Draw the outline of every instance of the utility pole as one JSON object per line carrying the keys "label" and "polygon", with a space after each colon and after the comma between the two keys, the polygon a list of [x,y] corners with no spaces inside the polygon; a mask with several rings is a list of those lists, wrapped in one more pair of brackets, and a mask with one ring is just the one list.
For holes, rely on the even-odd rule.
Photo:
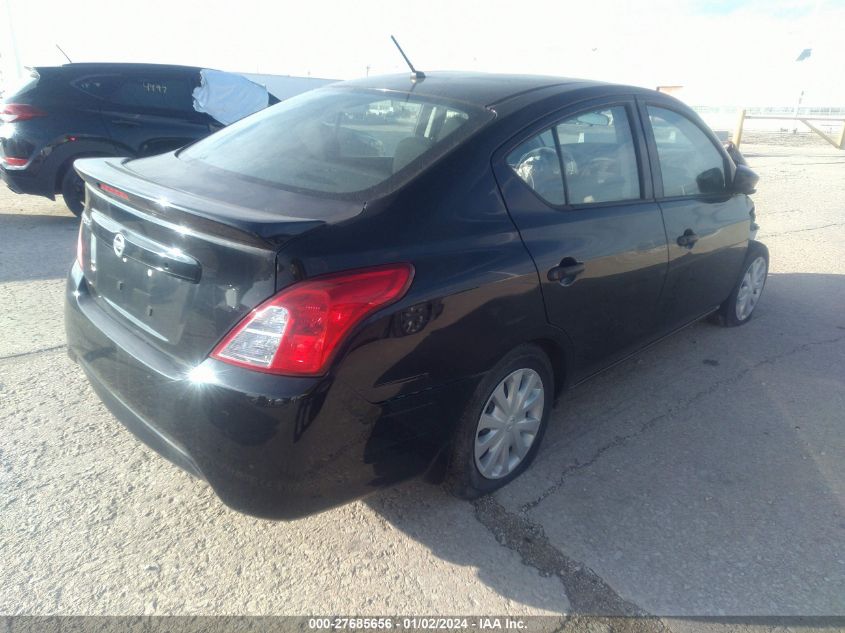
{"label": "utility pole", "polygon": [[14,66],[15,78],[18,79],[23,75],[23,68],[21,64],[18,50],[14,27],[14,23],[12,15],[11,0],[5,0],[7,16],[7,20],[10,39],[10,43],[12,59]]}
{"label": "utility pole", "polygon": [[[804,48],[794,62],[799,63],[811,57],[812,53],[812,48]],[[798,119],[801,107],[805,92],[803,87],[800,92],[794,112],[794,118]],[[797,125],[793,129],[793,133],[797,133]],[[800,66],[799,68],[799,80],[800,78]]]}

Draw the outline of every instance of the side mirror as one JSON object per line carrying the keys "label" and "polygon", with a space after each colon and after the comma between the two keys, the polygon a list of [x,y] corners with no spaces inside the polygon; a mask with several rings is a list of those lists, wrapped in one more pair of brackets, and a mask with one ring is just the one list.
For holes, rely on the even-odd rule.
{"label": "side mirror", "polygon": [[756,192],[756,185],[759,180],[759,176],[746,165],[737,164],[732,187],[733,193],[741,193],[749,195]]}
{"label": "side mirror", "polygon": [[696,181],[698,188],[701,193],[725,193],[725,180],[722,169],[717,168],[713,168],[703,172],[696,177]]}

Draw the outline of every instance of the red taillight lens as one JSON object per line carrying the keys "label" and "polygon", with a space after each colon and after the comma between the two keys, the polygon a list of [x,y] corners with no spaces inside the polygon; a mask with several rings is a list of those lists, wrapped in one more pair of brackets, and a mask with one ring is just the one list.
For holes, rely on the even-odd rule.
{"label": "red taillight lens", "polygon": [[2,157],[2,161],[11,166],[23,166],[27,163],[28,159],[27,158],[11,157],[7,157]]}
{"label": "red taillight lens", "polygon": [[104,183],[100,183],[99,188],[104,191],[120,198],[128,200],[129,198],[128,194],[125,192],[109,185]]}
{"label": "red taillight lens", "polygon": [[45,112],[31,105],[25,104],[19,104],[9,103],[7,104],[0,104],[0,120],[7,123],[22,121],[34,118],[46,116]]}
{"label": "red taillight lens", "polygon": [[214,358],[232,364],[271,373],[294,375],[317,375],[325,373],[335,352],[351,329],[369,314],[401,298],[409,288],[413,275],[413,267],[409,264],[395,264],[325,276],[298,283],[282,291],[255,309],[226,336],[210,355]]}

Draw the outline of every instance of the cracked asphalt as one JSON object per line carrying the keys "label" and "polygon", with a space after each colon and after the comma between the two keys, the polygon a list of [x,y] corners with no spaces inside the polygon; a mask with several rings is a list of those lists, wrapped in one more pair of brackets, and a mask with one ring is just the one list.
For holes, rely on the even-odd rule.
{"label": "cracked asphalt", "polygon": [[59,203],[0,190],[0,427],[0,614],[162,614],[569,614],[559,625],[573,630],[585,615],[651,615],[628,623],[633,631],[699,631],[695,616],[845,616],[845,205],[845,152],[822,146],[748,145],[742,149],[762,178],[756,200],[761,239],[771,248],[771,276],[754,318],[745,328],[724,329],[707,322],[696,324],[562,396],[536,462],[522,477],[494,495],[472,503],[456,500],[435,486],[413,481],[352,504],[291,523],[273,523],[240,515],[225,508],[208,488],[143,447],[108,414],[65,354],[61,313],[63,278],[75,250],[76,222]]}

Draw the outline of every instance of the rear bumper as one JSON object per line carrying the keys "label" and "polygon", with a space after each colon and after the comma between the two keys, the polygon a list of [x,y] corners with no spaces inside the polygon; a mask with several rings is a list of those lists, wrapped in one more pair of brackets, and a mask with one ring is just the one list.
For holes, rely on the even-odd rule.
{"label": "rear bumper", "polygon": [[205,479],[225,503],[236,510],[264,518],[289,519],[320,511],[361,496],[385,486],[426,472],[449,436],[456,412],[474,389],[477,379],[468,379],[450,386],[381,403],[370,403],[338,379],[278,377],[233,367],[209,359],[204,362],[202,379],[188,367],[177,365],[102,311],[90,295],[78,266],[74,264],[67,281],[65,315],[69,354],[80,364],[100,398],[118,420],[150,447],[185,469]]}
{"label": "rear bumper", "polygon": [[0,164],[0,178],[14,193],[45,196],[54,199],[55,195],[52,186],[48,186],[47,181],[44,177],[36,176],[31,173],[29,169],[8,169]]}

